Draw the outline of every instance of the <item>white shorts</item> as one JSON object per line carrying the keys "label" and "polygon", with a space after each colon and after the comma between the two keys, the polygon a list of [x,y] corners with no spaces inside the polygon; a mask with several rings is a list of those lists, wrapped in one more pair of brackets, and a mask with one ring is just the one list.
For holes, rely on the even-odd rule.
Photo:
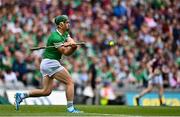
{"label": "white shorts", "polygon": [[40,66],[40,70],[43,76],[43,77],[48,75],[50,77],[59,71],[60,71],[65,68],[60,64],[60,62],[59,61],[52,59],[43,59],[41,62]]}
{"label": "white shorts", "polygon": [[162,75],[156,75],[158,76],[154,76],[150,81],[149,79],[149,84],[156,85],[161,85],[162,87],[163,83],[163,79]]}

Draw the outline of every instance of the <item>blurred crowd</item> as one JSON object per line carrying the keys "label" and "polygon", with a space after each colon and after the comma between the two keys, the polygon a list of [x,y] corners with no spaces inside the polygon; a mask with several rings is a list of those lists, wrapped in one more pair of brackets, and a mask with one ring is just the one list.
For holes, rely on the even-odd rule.
{"label": "blurred crowd", "polygon": [[[76,85],[76,94],[80,94],[83,93],[90,97],[93,97],[93,93],[86,94],[82,89],[89,85],[92,89],[96,89],[100,85],[102,89],[100,94],[105,96],[108,92],[113,93],[114,91],[113,87],[116,87],[116,89],[125,87],[129,88],[132,86],[136,88],[141,87],[146,87],[148,76],[147,64],[151,59],[155,57],[162,61],[163,61],[162,72],[165,88],[180,88],[180,4],[179,0],[68,0],[64,1],[58,0],[0,0],[0,73],[0,86],[14,89],[15,88],[31,88],[35,87],[40,88],[42,76],[39,70],[39,64],[41,60],[43,50],[34,51],[30,51],[29,48],[35,46],[40,46],[45,45],[49,35],[56,28],[52,21],[54,17],[63,14],[68,15],[71,21],[71,28],[70,35],[77,41],[83,41],[87,43],[87,47],[79,47],[77,51],[70,57],[63,56],[61,63],[69,70]],[[58,82],[54,82],[55,89],[62,89]],[[110,98],[114,98],[112,93]]]}

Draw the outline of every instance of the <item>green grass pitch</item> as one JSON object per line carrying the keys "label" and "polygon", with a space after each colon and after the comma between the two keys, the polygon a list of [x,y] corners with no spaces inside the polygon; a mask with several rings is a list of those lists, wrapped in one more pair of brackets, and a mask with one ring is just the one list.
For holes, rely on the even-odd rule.
{"label": "green grass pitch", "polygon": [[85,105],[81,105],[75,106],[79,109],[85,112],[81,114],[71,114],[66,112],[66,106],[53,106],[55,105],[49,106],[29,106],[25,105],[21,106],[19,111],[16,111],[14,106],[12,105],[0,105],[0,116],[4,116],[2,117],[9,116],[17,116],[15,117],[24,116],[50,116],[48,117],[57,116],[117,116],[130,117],[134,116],[138,117],[149,116],[180,116],[180,107],[152,107],[154,106],[149,107],[145,107],[139,106],[140,107],[132,106],[99,106],[93,105],[95,106]]}

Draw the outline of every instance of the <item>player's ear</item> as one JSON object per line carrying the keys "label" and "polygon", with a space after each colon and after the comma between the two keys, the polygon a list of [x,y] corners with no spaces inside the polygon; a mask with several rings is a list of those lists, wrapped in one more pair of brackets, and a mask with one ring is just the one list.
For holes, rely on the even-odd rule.
{"label": "player's ear", "polygon": [[58,26],[57,27],[59,28],[63,27],[63,22],[60,22]]}
{"label": "player's ear", "polygon": [[61,22],[59,24],[60,27],[63,27],[63,24],[65,23]]}

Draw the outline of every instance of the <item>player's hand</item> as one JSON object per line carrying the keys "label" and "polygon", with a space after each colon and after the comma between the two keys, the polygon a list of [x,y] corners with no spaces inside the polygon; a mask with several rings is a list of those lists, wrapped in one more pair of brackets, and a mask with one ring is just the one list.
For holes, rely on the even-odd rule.
{"label": "player's hand", "polygon": [[66,47],[70,46],[70,43],[69,42],[65,42],[64,44],[63,42],[63,46]]}
{"label": "player's hand", "polygon": [[72,41],[70,42],[69,43],[72,48],[77,48],[76,42]]}

